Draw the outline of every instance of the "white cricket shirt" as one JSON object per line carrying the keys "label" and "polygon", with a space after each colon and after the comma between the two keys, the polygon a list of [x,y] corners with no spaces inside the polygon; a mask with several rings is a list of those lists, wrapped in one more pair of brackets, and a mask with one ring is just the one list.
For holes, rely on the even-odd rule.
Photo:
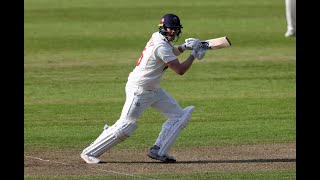
{"label": "white cricket shirt", "polygon": [[171,61],[177,59],[176,55],[173,52],[173,44],[166,39],[163,35],[158,32],[153,33],[151,38],[146,45],[136,65],[136,66],[130,74],[129,73],[128,82],[135,84],[144,88],[148,90],[155,90],[160,88],[160,80],[166,69],[168,68],[166,64]]}

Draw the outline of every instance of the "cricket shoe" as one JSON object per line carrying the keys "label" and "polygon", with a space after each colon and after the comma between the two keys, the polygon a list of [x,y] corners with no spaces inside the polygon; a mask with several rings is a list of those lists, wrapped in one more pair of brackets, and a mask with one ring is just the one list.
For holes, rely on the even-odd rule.
{"label": "cricket shoe", "polygon": [[162,156],[158,155],[158,152],[159,150],[161,148],[155,145],[152,147],[151,148],[148,154],[147,153],[148,157],[149,157],[156,160],[159,160],[166,163],[175,163],[176,161],[176,159],[175,159],[167,154],[166,154]]}
{"label": "cricket shoe", "polygon": [[296,35],[295,31],[288,31],[285,33],[285,37],[295,37]]}
{"label": "cricket shoe", "polygon": [[100,162],[100,159],[96,158],[97,157],[87,155],[83,153],[80,154],[81,157],[86,163],[91,164],[96,164]]}

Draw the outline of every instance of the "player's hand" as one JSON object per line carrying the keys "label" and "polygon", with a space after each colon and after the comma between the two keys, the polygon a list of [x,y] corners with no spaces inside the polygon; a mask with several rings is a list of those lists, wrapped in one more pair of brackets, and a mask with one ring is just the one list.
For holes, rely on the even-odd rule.
{"label": "player's hand", "polygon": [[191,50],[199,48],[200,44],[200,40],[195,38],[187,38],[189,39],[185,39],[185,43],[182,44],[181,47],[183,50],[187,50],[185,49]]}
{"label": "player's hand", "polygon": [[195,57],[193,58],[196,59],[198,52],[197,50],[193,50],[190,54],[190,56],[191,56]]}
{"label": "player's hand", "polygon": [[207,50],[205,49],[195,49],[189,54],[191,55],[195,58],[199,60],[203,59],[203,58],[205,55]]}
{"label": "player's hand", "polygon": [[199,60],[203,59],[205,55],[207,50],[205,49],[200,49],[197,51],[196,58]]}
{"label": "player's hand", "polygon": [[187,38],[189,39],[185,39],[185,45],[188,50],[191,50],[199,48],[200,42],[200,40],[195,38]]}

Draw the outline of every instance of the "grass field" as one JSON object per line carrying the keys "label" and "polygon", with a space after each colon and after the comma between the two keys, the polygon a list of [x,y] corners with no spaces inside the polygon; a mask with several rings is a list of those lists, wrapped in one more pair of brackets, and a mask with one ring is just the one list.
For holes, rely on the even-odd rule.
{"label": "grass field", "polygon": [[[182,44],[185,38],[193,37],[205,39],[227,35],[232,43],[232,47],[208,52],[203,60],[195,62],[189,71],[183,76],[176,75],[172,70],[167,70],[160,85],[167,91],[183,106],[196,105],[191,122],[175,143],[174,148],[269,144],[296,143],[296,38],[284,38],[286,26],[284,1],[274,0],[267,1],[257,0],[224,0],[170,1],[90,0],[51,1],[47,0],[24,0],[24,147],[25,155],[37,151],[81,151],[97,137],[105,124],[112,125],[119,117],[125,98],[124,88],[128,75],[134,67],[146,43],[155,31],[162,15],[169,13],[175,13],[180,17],[183,28],[182,38],[176,44]],[[241,172],[219,172],[209,171],[205,173],[171,173],[156,175],[160,179],[214,179],[295,179],[295,168],[284,170]],[[114,148],[121,150],[139,149],[146,150],[151,146],[161,129],[164,117],[152,109],[148,109],[138,121],[139,127],[132,136]],[[114,178],[114,176],[106,173],[104,177],[68,176],[61,176],[57,179],[97,179]],[[185,60],[190,53],[185,53],[179,56],[180,61]],[[38,177],[25,174],[25,179],[34,179]],[[145,175],[139,174],[145,177],[154,177],[154,174]],[[42,177],[47,180],[56,177]]]}

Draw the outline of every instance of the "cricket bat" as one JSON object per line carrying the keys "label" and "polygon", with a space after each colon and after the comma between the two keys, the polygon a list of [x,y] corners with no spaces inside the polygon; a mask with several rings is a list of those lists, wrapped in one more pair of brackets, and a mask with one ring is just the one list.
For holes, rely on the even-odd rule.
{"label": "cricket bat", "polygon": [[222,37],[211,39],[200,41],[201,43],[200,48],[210,50],[212,50],[224,48],[231,46],[231,42],[230,41],[227,37],[228,36],[224,36]]}

